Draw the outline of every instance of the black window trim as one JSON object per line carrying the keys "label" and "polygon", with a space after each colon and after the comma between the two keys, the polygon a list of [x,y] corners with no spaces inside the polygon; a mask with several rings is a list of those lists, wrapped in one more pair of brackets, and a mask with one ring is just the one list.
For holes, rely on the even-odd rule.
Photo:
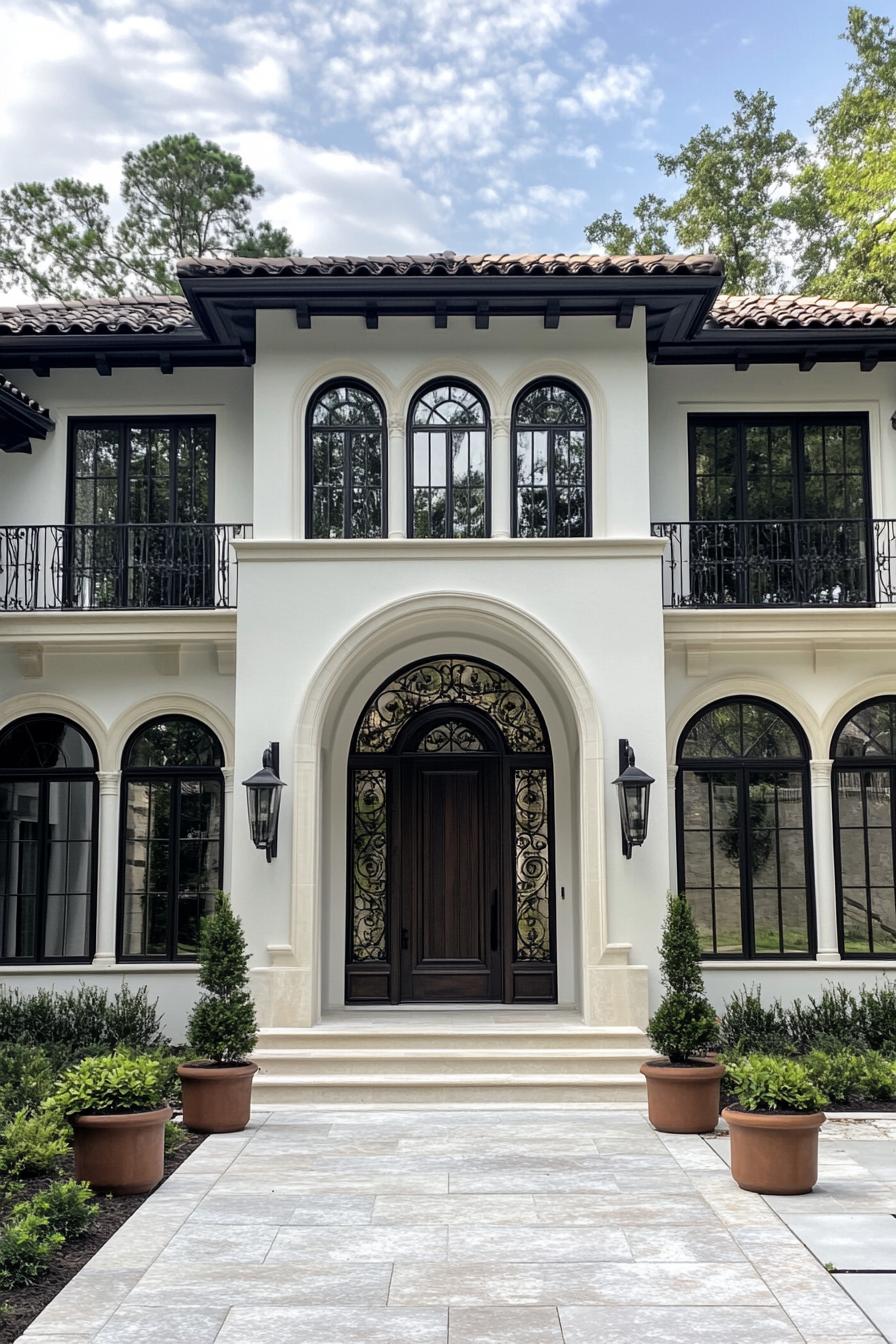
{"label": "black window trim", "polygon": [[[526,397],[540,386],[561,386],[574,395],[584,408],[585,420],[585,538],[593,536],[592,482],[593,478],[592,465],[593,448],[591,408],[587,396],[579,386],[565,376],[538,376],[518,392],[513,403],[510,425],[511,487],[511,536],[519,539],[519,481],[517,467],[516,437],[519,406]],[[556,538],[556,502],[553,439],[551,436],[548,457],[548,538]],[[572,425],[549,425],[542,427],[548,430],[580,428]],[[539,541],[546,538],[532,537],[523,540]]]}
{"label": "black window trim", "polygon": [[[470,380],[449,373],[431,379],[416,389],[409,401],[406,423],[406,525],[408,538],[414,539],[416,535],[414,528],[414,447],[413,438],[415,430],[441,433],[445,436],[446,472],[446,533],[444,537],[431,537],[424,540],[443,541],[455,540],[453,533],[453,501],[454,487],[448,451],[448,426],[415,426],[413,420],[415,409],[420,399],[432,390],[442,387],[461,387],[476,397],[482,406],[485,418],[483,427],[485,439],[484,506],[484,538],[490,538],[492,533],[491,498],[492,466],[492,417],[490,404],[484,393]],[[466,426],[464,432],[476,432],[480,426]]]}
{"label": "black window trim", "polygon": [[[845,933],[838,789],[837,785],[838,775],[847,772],[867,772],[873,770],[889,770],[891,778],[891,797],[890,802],[892,843],[896,857],[896,783],[896,756],[844,757],[835,755],[837,741],[848,723],[856,714],[883,700],[896,700],[896,691],[869,697],[854,705],[839,721],[832,735],[829,753],[831,761],[832,818],[838,946],[841,958],[846,961],[863,960],[889,962],[896,960],[896,952],[848,951],[845,946]],[[873,943],[873,930],[870,915],[870,884],[865,884],[867,930],[869,934],[869,942]],[[868,856],[868,826],[863,824],[862,833],[867,874]]]}
{"label": "black window trim", "polygon": [[174,840],[179,830],[180,792],[172,789],[172,798],[168,876],[169,880],[166,954],[125,954],[124,949],[124,918],[127,841],[127,797],[129,784],[166,780],[171,781],[215,779],[220,782],[221,796],[219,851],[218,862],[220,875],[223,883],[226,795],[224,785],[224,765],[212,766],[191,765],[179,766],[127,766],[125,762],[136,739],[155,723],[177,719],[195,722],[205,730],[220,748],[222,763],[225,759],[223,747],[216,730],[195,715],[173,710],[170,714],[160,713],[143,722],[130,733],[122,750],[118,837],[118,884],[116,908],[116,961],[122,964],[195,964],[197,955],[178,955],[176,951],[177,940],[176,915],[179,886],[179,859],[177,846]]}
{"label": "black window trim", "polygon": [[[96,948],[97,890],[99,854],[99,766],[96,747],[89,732],[69,716],[53,712],[36,710],[4,723],[0,733],[35,718],[51,718],[58,719],[75,729],[88,745],[93,754],[93,767],[12,769],[0,767],[0,780],[37,780],[40,786],[38,811],[41,822],[37,927],[39,931],[40,955],[28,958],[7,958],[0,956],[0,966],[11,967],[34,965],[85,965],[93,961]],[[78,957],[45,956],[46,928],[46,871],[47,787],[51,778],[92,782],[92,791],[87,953]]]}
{"label": "black window trim", "polygon": [[[764,758],[718,757],[708,758],[682,757],[683,746],[690,731],[707,712],[721,706],[743,702],[756,703],[768,708],[785,721],[795,734],[803,752],[802,758],[777,758],[766,762],[768,769],[799,770],[802,776],[803,827],[805,862],[808,950],[804,952],[755,952],[752,914],[752,892],[745,889],[742,865],[740,898],[742,953],[701,951],[701,961],[775,962],[815,961],[817,954],[817,922],[814,875],[814,837],[812,829],[810,755],[808,737],[796,718],[782,706],[764,696],[747,694],[723,696],[704,705],[690,717],[680,733],[676,748],[675,813],[676,869],[679,891],[686,893],[684,823],[684,775],[687,770],[737,774],[738,804],[738,828],[742,854],[746,852],[746,828],[743,802],[746,774],[752,768],[761,768]],[[713,901],[713,924],[715,928],[715,905]]]}
{"label": "black window trim", "polygon": [[[304,526],[306,539],[325,542],[353,538],[350,528],[353,473],[350,455],[345,456],[345,481],[343,485],[343,530],[341,538],[315,537],[313,531],[313,507],[314,485],[313,462],[313,415],[320,398],[334,388],[353,387],[362,391],[377,403],[381,416],[380,436],[381,440],[381,512],[379,540],[388,537],[388,467],[389,445],[388,422],[384,401],[376,389],[362,379],[352,376],[337,377],[329,379],[314,389],[308,401],[305,416],[304,488],[305,506]],[[344,426],[342,431],[351,430],[352,426]]]}

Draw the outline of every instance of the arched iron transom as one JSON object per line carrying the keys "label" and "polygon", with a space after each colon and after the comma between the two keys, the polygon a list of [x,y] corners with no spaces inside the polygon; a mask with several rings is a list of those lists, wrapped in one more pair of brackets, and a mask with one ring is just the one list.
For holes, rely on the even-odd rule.
{"label": "arched iron transom", "polygon": [[447,655],[419,661],[397,672],[372,695],[358,720],[349,761],[348,911],[346,997],[348,1002],[463,1001],[553,1002],[555,997],[551,748],[542,716],[528,692],[508,673],[484,661]]}

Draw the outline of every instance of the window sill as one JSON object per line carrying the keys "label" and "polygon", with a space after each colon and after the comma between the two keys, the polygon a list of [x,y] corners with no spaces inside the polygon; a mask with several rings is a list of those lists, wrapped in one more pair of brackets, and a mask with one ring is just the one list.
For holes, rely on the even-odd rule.
{"label": "window sill", "polygon": [[823,970],[834,974],[846,968],[853,969],[888,971],[896,971],[896,959],[863,959],[841,958],[837,960],[794,959],[790,960],[748,959],[722,960],[701,960],[701,967],[704,972],[711,970],[767,970],[790,971]]}
{"label": "window sill", "polygon": [[106,965],[98,965],[91,963],[50,963],[19,965],[12,963],[0,963],[0,977],[15,975],[56,975],[69,974],[82,976],[87,975],[138,973],[142,975],[156,973],[185,972],[196,974],[200,969],[198,963],[170,962],[117,962]]}

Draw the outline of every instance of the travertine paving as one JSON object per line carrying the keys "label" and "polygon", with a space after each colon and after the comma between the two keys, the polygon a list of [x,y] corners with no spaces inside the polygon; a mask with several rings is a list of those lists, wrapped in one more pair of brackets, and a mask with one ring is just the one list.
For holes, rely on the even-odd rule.
{"label": "travertine paving", "polygon": [[33,1344],[176,1344],[624,1344],[867,1344],[896,1335],[890,1302],[896,1274],[856,1272],[872,1237],[876,1265],[890,1266],[896,1210],[896,1122],[833,1121],[823,1131],[821,1180],[816,1194],[795,1200],[769,1200],[738,1190],[727,1171],[726,1139],[656,1135],[642,1110],[563,1106],[526,1109],[284,1109],[255,1115],[245,1134],[210,1137],[101,1250],[22,1336]]}

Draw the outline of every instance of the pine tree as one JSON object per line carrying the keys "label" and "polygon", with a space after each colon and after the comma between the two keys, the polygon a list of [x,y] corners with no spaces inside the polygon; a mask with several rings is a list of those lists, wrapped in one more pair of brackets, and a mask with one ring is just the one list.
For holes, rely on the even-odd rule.
{"label": "pine tree", "polygon": [[199,957],[200,968],[199,983],[204,992],[194,1007],[188,1029],[188,1044],[197,1057],[221,1064],[242,1063],[255,1047],[257,1028],[254,1005],[248,985],[248,955],[240,918],[234,914],[227,894],[218,892],[214,913],[202,920]]}
{"label": "pine tree", "polygon": [[716,1042],[718,1030],[717,1018],[706,997],[701,967],[699,937],[691,908],[685,894],[669,894],[661,947],[661,975],[666,992],[657,1010],[648,1023],[648,1034],[657,1052],[666,1055],[672,1064],[686,1064],[691,1057],[705,1054]]}

